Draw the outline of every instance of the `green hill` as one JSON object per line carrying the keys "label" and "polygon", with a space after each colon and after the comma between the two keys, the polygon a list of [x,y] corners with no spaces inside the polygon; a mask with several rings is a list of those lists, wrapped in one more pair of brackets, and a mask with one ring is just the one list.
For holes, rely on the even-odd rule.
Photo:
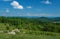
{"label": "green hill", "polygon": [[[34,39],[60,39],[60,23],[55,23],[53,23],[58,21],[59,22],[60,20],[59,21],[60,18],[56,19],[57,18],[47,18],[45,17],[33,18],[19,17],[0,17],[0,34],[0,39],[31,39],[29,38]],[[18,33],[15,35],[9,35],[7,34],[8,30],[10,32],[13,30],[16,29],[20,30],[20,33],[16,32]],[[3,30],[3,33],[1,33],[2,32]]]}

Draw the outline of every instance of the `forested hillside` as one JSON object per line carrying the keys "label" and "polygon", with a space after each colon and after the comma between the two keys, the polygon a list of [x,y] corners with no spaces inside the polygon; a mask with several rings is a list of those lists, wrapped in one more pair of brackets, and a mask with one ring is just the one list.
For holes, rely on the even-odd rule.
{"label": "forested hillside", "polygon": [[[0,26],[2,26],[1,24],[4,24],[4,26],[6,28],[6,30],[11,30],[11,27],[12,29],[17,28],[17,29],[24,29],[24,30],[29,30],[29,31],[32,30],[32,31],[46,31],[46,32],[57,32],[60,33],[60,23],[53,23],[56,22],[55,18],[46,18],[46,17],[39,17],[39,18],[26,18],[26,17],[0,17]],[[60,18],[58,19],[59,22],[60,20],[59,20]],[[2,28],[4,28],[2,27]],[[1,27],[0,28],[1,28]],[[12,28],[13,27],[13,28]]]}

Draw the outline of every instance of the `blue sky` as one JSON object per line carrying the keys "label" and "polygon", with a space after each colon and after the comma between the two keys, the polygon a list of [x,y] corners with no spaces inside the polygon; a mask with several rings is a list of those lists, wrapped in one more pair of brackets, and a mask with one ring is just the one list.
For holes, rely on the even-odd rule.
{"label": "blue sky", "polygon": [[31,16],[32,17],[36,16],[39,17],[43,16],[48,17],[60,17],[60,0],[0,0],[0,16],[25,16],[23,17],[27,16],[25,17]]}

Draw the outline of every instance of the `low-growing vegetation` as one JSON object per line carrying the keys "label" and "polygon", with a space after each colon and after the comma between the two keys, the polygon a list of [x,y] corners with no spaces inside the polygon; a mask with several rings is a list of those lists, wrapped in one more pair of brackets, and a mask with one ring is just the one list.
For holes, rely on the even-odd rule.
{"label": "low-growing vegetation", "polygon": [[[52,18],[47,18],[43,17],[37,18],[31,18],[17,17],[0,17],[0,39],[60,39],[60,23],[53,23],[55,22],[59,21]],[[19,32],[18,33],[18,31],[19,31]]]}

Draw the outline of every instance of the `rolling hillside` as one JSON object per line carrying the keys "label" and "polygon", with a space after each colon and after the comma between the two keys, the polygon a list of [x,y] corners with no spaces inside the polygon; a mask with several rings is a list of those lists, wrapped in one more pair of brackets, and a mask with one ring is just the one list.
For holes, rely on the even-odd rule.
{"label": "rolling hillside", "polygon": [[[60,39],[60,23],[53,23],[54,22],[60,21],[60,20],[59,20],[60,18],[56,19],[56,18],[46,18],[46,17],[39,17],[39,18],[26,18],[26,17],[0,17],[0,37],[1,39],[30,39],[31,38],[31,39]],[[11,33],[12,31],[15,31],[15,32],[13,32],[13,34],[8,34],[8,32]],[[20,31],[20,32],[15,31],[16,29],[18,29],[18,31]],[[16,33],[15,36],[14,33]],[[15,30],[14,29],[15,29]],[[33,36],[33,37],[32,37]]]}

